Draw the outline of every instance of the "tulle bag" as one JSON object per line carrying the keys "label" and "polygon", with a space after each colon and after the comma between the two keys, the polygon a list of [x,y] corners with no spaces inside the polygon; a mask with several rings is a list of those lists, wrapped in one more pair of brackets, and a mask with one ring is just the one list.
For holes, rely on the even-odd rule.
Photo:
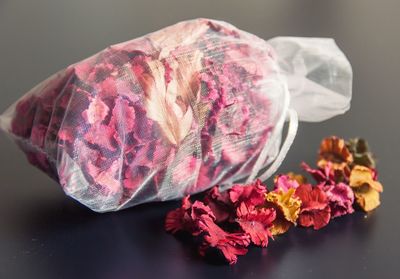
{"label": "tulle bag", "polygon": [[[198,19],[182,22],[136,39],[111,46],[88,58],[65,68],[33,88],[0,116],[1,127],[19,146],[26,154],[29,162],[46,172],[60,183],[65,193],[97,212],[113,211],[147,202],[169,200],[202,191],[216,185],[225,188],[240,180],[266,179],[274,173],[284,158],[296,134],[297,121],[321,121],[345,112],[350,107],[352,71],[349,63],[332,39],[316,38],[278,37],[266,41],[224,22],[206,19]],[[289,121],[288,131],[283,141],[282,136],[285,121]]]}

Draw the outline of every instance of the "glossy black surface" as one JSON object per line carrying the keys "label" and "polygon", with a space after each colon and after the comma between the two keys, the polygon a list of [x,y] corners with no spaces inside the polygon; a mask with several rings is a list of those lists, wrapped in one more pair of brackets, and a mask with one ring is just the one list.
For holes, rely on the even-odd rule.
{"label": "glossy black surface", "polygon": [[319,231],[297,228],[272,242],[267,249],[251,248],[247,256],[240,257],[237,266],[211,264],[199,258],[191,247],[163,231],[163,218],[168,210],[178,206],[178,201],[140,206],[116,213],[95,214],[66,196],[55,182],[27,163],[25,157],[3,133],[0,138],[0,278],[231,278],[396,278],[400,271],[399,258],[399,206],[400,189],[399,185],[400,101],[399,87],[400,45],[400,2],[395,0],[285,1],[210,1],[100,1],[0,0],[0,111],[5,108],[38,82],[67,65],[84,58],[112,44],[139,36],[184,19],[206,17],[226,20],[243,29],[265,38],[282,35],[334,37],[353,65],[354,75],[354,96],[351,110],[346,114],[322,123],[301,123],[297,138],[280,171],[297,170],[301,160],[313,163],[320,138],[333,134],[345,137],[361,136],[367,138],[378,159],[380,178],[385,187],[380,208],[367,216],[360,213],[334,220],[329,226]]}

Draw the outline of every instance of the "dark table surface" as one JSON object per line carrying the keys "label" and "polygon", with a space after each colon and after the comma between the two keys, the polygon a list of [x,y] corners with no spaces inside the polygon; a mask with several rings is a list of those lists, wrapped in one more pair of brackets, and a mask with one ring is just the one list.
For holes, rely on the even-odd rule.
{"label": "dark table surface", "polygon": [[34,85],[59,69],[84,58],[112,44],[145,34],[184,19],[203,17],[222,19],[266,39],[279,35],[334,37],[351,62],[354,72],[354,80],[352,109],[344,115],[319,124],[301,123],[296,140],[280,171],[299,170],[298,164],[303,160],[312,163],[321,137],[333,134],[347,138],[357,136],[366,137],[378,158],[379,177],[385,187],[380,208],[368,215],[359,212],[333,221],[329,226],[319,231],[296,228],[272,242],[267,249],[251,248],[247,256],[240,257],[236,266],[216,265],[203,261],[192,249],[163,230],[163,220],[167,211],[179,205],[179,201],[144,205],[114,213],[96,214],[64,195],[59,185],[27,163],[25,157],[3,133],[0,138],[0,278],[143,278],[147,277],[186,278],[224,278],[233,277],[258,278],[395,278],[400,271],[399,255],[400,227],[398,214],[400,209],[399,165],[400,153],[399,107],[400,25],[400,2],[396,0],[286,1],[210,1],[102,1],[0,0],[0,111],[4,109]]}

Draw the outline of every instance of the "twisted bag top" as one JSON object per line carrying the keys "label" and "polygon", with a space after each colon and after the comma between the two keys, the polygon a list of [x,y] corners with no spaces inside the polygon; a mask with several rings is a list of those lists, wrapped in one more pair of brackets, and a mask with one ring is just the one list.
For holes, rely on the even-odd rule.
{"label": "twisted bag top", "polygon": [[[182,22],[136,39],[111,46],[89,58],[65,68],[41,83],[27,93],[0,116],[1,126],[16,142],[26,154],[29,161],[59,181],[66,193],[92,209],[101,212],[115,210],[151,201],[173,199],[204,190],[218,184],[223,187],[241,179],[266,178],[273,174],[284,158],[296,133],[298,119],[306,121],[321,121],[346,111],[350,104],[352,72],[349,63],[332,39],[280,37],[266,41],[224,22],[206,19],[197,19]],[[288,134],[281,148],[282,129],[286,119],[291,119]],[[269,166],[264,173],[259,172]]]}

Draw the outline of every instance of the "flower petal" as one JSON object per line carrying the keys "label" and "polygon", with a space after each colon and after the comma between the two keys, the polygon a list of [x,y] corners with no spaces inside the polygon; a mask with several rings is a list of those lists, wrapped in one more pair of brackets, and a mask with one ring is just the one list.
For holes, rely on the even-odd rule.
{"label": "flower petal", "polygon": [[347,185],[343,183],[340,183],[332,185],[318,185],[326,194],[328,198],[331,211],[332,218],[333,218],[347,214],[350,214],[354,212],[352,205],[354,201],[354,194],[351,188]]}
{"label": "flower petal", "polygon": [[321,210],[325,208],[328,204],[328,200],[326,195],[322,190],[317,187],[313,187],[309,184],[304,184],[299,186],[296,190],[295,195],[300,198],[301,202],[302,202],[301,207],[301,211],[314,210]]}
{"label": "flower petal", "polygon": [[331,207],[327,206],[321,210],[313,210],[304,212],[300,214],[298,221],[299,225],[303,226],[304,227],[309,227],[314,226],[312,227],[316,230],[320,229],[328,224],[330,219],[330,208]]}
{"label": "flower petal", "polygon": [[373,154],[369,151],[369,147],[367,142],[363,139],[359,138],[354,138],[346,142],[346,145],[352,154],[354,159],[354,164],[365,166],[371,168],[375,168],[376,163],[375,162]]}
{"label": "flower petal", "polygon": [[266,199],[267,201],[272,203],[278,206],[279,209],[283,212],[285,219],[293,223],[295,223],[299,213],[301,205],[301,201],[295,194],[296,189],[292,188],[285,192],[281,190],[274,191],[267,194]]}
{"label": "flower petal", "polygon": [[304,184],[308,183],[307,182],[307,181],[306,177],[300,174],[299,174],[292,172],[288,172],[286,175],[288,176],[290,180],[296,180],[299,185]]}
{"label": "flower petal", "polygon": [[211,190],[210,189],[204,199],[205,204],[206,204],[210,207],[216,218],[216,222],[219,223],[225,221],[226,221],[232,216],[235,214],[234,206],[229,197],[229,195],[228,191],[220,192],[218,186],[214,186]]}
{"label": "flower petal", "polygon": [[171,211],[167,213],[165,221],[165,228],[167,232],[170,232],[174,234],[178,232],[179,231],[184,231],[184,230],[188,231],[190,226],[192,226],[192,220],[189,215],[187,211],[191,206],[191,203],[189,199],[189,196],[187,196],[182,199],[182,205],[181,207]]}
{"label": "flower petal", "polygon": [[99,96],[95,96],[91,101],[88,107],[85,111],[82,112],[82,116],[85,120],[87,123],[91,124],[98,123],[104,120],[107,115],[109,111],[109,109],[107,105],[103,102]]}
{"label": "flower petal", "polygon": [[300,185],[299,184],[297,181],[298,180],[291,179],[288,175],[280,174],[281,175],[277,175],[274,179],[274,189],[277,190],[282,190],[283,192],[287,192],[289,189],[296,188]]}
{"label": "flower petal", "polygon": [[352,155],[346,146],[345,142],[343,139],[334,136],[323,139],[321,143],[319,153],[319,157],[317,163],[318,167],[324,168],[328,162],[331,162],[333,169],[344,170],[349,164],[353,162],[353,157]]}
{"label": "flower petal", "polygon": [[262,183],[261,181],[257,179],[253,184],[245,185],[234,185],[229,191],[230,200],[234,203],[237,204],[241,204],[239,203],[244,202],[248,205],[252,205],[254,206],[263,204],[265,199],[265,195],[267,191],[266,187]]}
{"label": "flower petal", "polygon": [[331,216],[330,212],[331,212],[326,194],[318,187],[313,187],[309,184],[304,184],[299,186],[296,190],[296,195],[302,200],[302,204],[298,221],[299,224],[306,227],[312,226],[316,229],[319,229],[328,224]]}
{"label": "flower petal", "polygon": [[243,231],[249,235],[252,243],[258,246],[265,247],[268,245],[268,238],[271,237],[271,233],[268,228],[271,227],[276,215],[275,210],[271,208],[262,208],[256,209],[252,206],[248,206],[243,201],[237,209],[237,221]]}
{"label": "flower petal", "polygon": [[378,191],[377,191],[373,188],[366,185],[362,186],[354,189],[354,192],[357,204],[365,211],[368,212],[376,208],[380,205],[380,196]]}
{"label": "flower petal", "polygon": [[204,232],[204,240],[200,248],[200,254],[205,256],[205,251],[210,247],[216,248],[221,251],[226,260],[231,264],[236,263],[238,255],[243,255],[247,253],[246,247],[249,245],[250,241],[249,236],[245,233],[228,233],[215,224],[213,219],[208,215],[203,215],[198,221],[199,228]]}
{"label": "flower petal", "polygon": [[365,184],[379,192],[383,192],[383,187],[381,183],[373,179],[374,174],[372,170],[366,167],[358,165],[356,165],[351,171],[350,178],[349,177],[350,181],[349,183],[351,187],[355,188],[363,186]]}

